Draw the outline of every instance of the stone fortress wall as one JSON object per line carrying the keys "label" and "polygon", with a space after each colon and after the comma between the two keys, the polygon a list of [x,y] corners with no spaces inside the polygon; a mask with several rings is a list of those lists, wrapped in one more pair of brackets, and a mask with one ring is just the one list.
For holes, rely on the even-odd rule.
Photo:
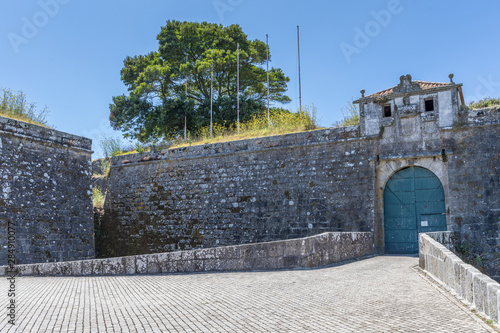
{"label": "stone fortress wall", "polygon": [[457,92],[433,92],[442,112],[424,113],[417,108],[400,108],[406,114],[395,112],[390,119],[375,120],[362,114],[361,126],[320,130],[308,132],[113,157],[103,217],[99,221],[103,257],[132,255],[272,241],[310,236],[324,232],[372,231],[376,253],[384,253],[383,189],[388,179],[397,171],[406,166],[421,166],[433,172],[440,179],[445,192],[447,230],[458,232],[461,248],[481,257],[481,264],[492,277],[500,279],[500,195],[500,177],[499,112],[495,109],[464,111],[448,108],[446,103],[458,99]]}
{"label": "stone fortress wall", "polygon": [[1,180],[0,199],[0,262],[5,266],[8,256],[8,234],[15,235],[15,250],[17,263],[22,264],[94,258],[94,252],[91,169],[91,140],[35,125],[0,116],[0,176]]}

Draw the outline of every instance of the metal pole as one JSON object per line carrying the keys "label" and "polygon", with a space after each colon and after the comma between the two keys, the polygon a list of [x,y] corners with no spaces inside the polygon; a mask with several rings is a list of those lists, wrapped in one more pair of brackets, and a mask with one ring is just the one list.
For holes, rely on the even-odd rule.
{"label": "metal pole", "polygon": [[240,109],[239,88],[239,43],[237,43],[237,132],[239,135],[240,125],[239,115]]}
{"label": "metal pole", "polygon": [[213,65],[211,65],[211,94],[210,113],[210,138],[212,138],[213,132],[213,122],[212,124],[213,118]]}
{"label": "metal pole", "polygon": [[[185,112],[184,136],[184,141],[187,141],[187,116]],[[186,70],[186,75],[185,90],[186,102],[187,100],[187,95],[188,77],[187,72]],[[186,63],[188,63],[188,57],[186,54]]]}
{"label": "metal pole", "polygon": [[268,38],[268,34],[266,34],[266,45],[267,69],[267,113],[268,123],[270,123],[270,119],[269,104],[269,51]]}
{"label": "metal pole", "polygon": [[301,112],[302,111],[301,100],[301,83],[300,64],[300,49],[299,30],[299,26],[297,26],[297,32],[298,50],[298,67],[299,85],[299,116]]}

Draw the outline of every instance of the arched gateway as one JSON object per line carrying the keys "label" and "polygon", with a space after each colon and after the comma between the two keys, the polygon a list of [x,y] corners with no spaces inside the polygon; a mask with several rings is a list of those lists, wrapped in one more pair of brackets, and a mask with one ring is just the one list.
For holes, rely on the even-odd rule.
{"label": "arched gateway", "polygon": [[425,168],[412,166],[403,169],[395,173],[388,181],[384,189],[384,220],[385,252],[390,253],[418,253],[418,232],[447,231],[444,190],[441,183],[437,176]]}

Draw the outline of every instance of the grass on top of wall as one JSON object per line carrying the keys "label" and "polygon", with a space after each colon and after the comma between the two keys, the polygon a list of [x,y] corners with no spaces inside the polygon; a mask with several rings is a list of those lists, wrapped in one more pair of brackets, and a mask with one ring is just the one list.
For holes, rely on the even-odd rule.
{"label": "grass on top of wall", "polygon": [[210,126],[206,126],[200,129],[197,135],[193,137],[189,134],[186,141],[181,137],[155,144],[144,145],[138,144],[133,148],[129,149],[124,149],[115,145],[110,151],[110,156],[116,156],[134,153],[141,153],[153,150],[180,148],[182,147],[234,141],[269,136],[294,133],[318,129],[320,129],[316,123],[316,109],[306,107],[299,113],[276,111],[278,112],[271,112],[268,121],[267,113],[256,115],[246,122],[240,124],[240,128],[238,131],[236,123],[224,126],[215,122],[212,127],[212,136],[210,136]]}

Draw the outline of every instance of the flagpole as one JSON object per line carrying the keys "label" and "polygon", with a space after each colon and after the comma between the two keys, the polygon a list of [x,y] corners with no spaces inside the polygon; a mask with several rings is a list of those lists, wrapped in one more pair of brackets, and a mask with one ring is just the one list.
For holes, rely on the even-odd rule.
{"label": "flagpole", "polygon": [[299,116],[301,112],[302,111],[301,96],[301,81],[300,62],[300,45],[299,30],[299,26],[297,26],[297,33],[298,51],[298,67],[299,85]]}
{"label": "flagpole", "polygon": [[[187,116],[185,112],[185,116],[184,133],[184,141],[187,141]],[[186,71],[186,76],[185,89],[186,103],[187,101],[187,93],[188,79],[188,75]],[[186,54],[186,63],[188,63],[188,57]]]}
{"label": "flagpole", "polygon": [[213,63],[211,66],[211,94],[210,113],[210,138],[212,138],[213,132],[213,122],[212,124],[213,118]]}
{"label": "flagpole", "polygon": [[267,113],[268,123],[270,123],[269,101],[269,51],[268,38],[268,34],[266,34],[266,46],[267,72]]}
{"label": "flagpole", "polygon": [[240,121],[239,116],[240,108],[239,89],[239,43],[237,43],[237,132],[239,135],[240,125]]}

